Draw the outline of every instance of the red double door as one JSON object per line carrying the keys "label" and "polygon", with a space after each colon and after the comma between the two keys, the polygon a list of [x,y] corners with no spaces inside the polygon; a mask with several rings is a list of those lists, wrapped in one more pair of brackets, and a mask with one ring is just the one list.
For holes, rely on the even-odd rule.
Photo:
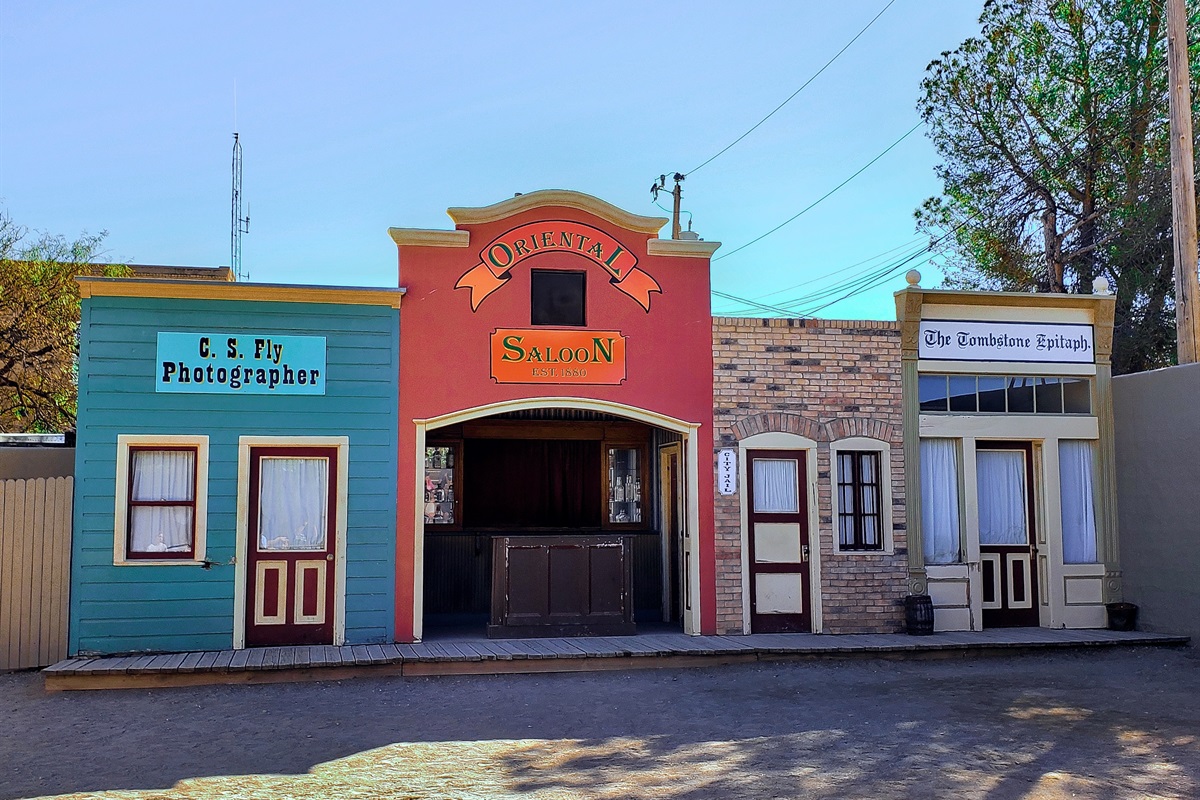
{"label": "red double door", "polygon": [[334,623],[336,524],[337,449],[332,447],[253,447],[250,452],[249,510],[245,631],[247,646],[332,644]]}

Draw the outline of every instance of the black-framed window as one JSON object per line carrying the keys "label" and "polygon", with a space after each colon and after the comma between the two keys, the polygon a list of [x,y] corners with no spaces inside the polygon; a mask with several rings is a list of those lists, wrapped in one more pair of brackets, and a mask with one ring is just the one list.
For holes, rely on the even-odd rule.
{"label": "black-framed window", "polygon": [[531,270],[531,325],[576,326],[581,327],[586,325],[586,273],[577,271],[549,270]]}
{"label": "black-framed window", "polygon": [[837,456],[837,477],[839,545],[842,550],[883,550],[882,511],[882,498],[880,468],[880,453],[873,451],[838,451]]}

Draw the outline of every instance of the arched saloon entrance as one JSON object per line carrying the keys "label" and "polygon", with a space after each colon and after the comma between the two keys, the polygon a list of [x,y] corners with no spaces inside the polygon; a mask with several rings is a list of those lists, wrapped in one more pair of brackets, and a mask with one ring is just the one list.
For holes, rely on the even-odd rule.
{"label": "arched saloon entrance", "polygon": [[414,638],[432,635],[548,636],[629,633],[637,629],[700,631],[697,478],[697,425],[635,407],[592,399],[555,397],[508,401],[416,421]]}

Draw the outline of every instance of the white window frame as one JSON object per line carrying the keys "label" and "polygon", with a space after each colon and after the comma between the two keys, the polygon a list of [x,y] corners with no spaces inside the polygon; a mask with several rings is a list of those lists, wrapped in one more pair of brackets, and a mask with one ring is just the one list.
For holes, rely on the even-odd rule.
{"label": "white window frame", "polygon": [[[205,435],[190,435],[122,434],[117,437],[115,488],[114,566],[193,566],[206,564],[207,503],[208,495],[209,436]],[[130,450],[135,446],[140,448],[167,447],[194,447],[196,454],[195,469],[196,473],[195,494],[193,557],[188,559],[129,558],[127,553],[128,531],[128,498],[130,470]]]}
{"label": "white window frame", "polygon": [[[833,552],[840,555],[864,557],[894,554],[892,488],[892,448],[888,442],[868,437],[850,437],[830,443],[829,482],[832,516],[832,536]],[[880,501],[881,505],[880,519],[881,529],[881,548],[872,550],[854,549],[841,549],[839,519],[838,458],[839,452],[859,452],[875,452],[879,454]]]}

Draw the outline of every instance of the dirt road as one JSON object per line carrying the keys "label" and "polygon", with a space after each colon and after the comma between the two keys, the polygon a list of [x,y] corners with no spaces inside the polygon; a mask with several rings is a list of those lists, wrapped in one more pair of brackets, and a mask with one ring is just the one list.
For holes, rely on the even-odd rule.
{"label": "dirt road", "polygon": [[702,669],[583,674],[415,679],[371,679],[334,683],[44,694],[37,674],[0,675],[0,797],[209,798],[756,798],[1128,798],[1200,796],[1200,658],[1186,650],[1149,649],[936,661],[791,662]]}

